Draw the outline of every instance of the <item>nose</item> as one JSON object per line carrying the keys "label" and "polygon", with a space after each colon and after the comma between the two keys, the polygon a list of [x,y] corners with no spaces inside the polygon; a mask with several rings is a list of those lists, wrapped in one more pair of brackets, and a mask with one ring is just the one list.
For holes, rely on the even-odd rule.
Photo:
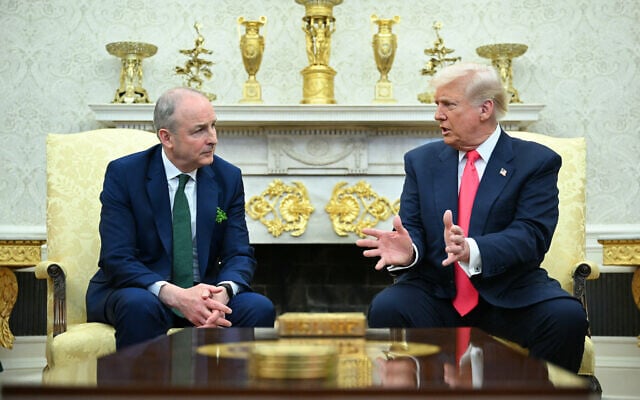
{"label": "nose", "polygon": [[437,105],[436,108],[434,115],[434,119],[440,121],[444,120],[446,119],[446,115],[442,110],[440,105]]}
{"label": "nose", "polygon": [[217,144],[217,131],[214,125],[208,128],[208,140],[209,140],[211,144]]}

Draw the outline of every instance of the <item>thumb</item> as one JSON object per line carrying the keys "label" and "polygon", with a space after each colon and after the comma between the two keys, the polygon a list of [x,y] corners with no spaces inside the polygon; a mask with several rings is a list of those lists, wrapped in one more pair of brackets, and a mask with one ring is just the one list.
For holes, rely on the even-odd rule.
{"label": "thumb", "polygon": [[399,215],[395,215],[394,219],[393,220],[393,229],[399,233],[404,233],[407,231],[406,230],[402,224],[402,223],[401,219]]}
{"label": "thumb", "polygon": [[446,210],[443,216],[443,221],[445,229],[449,229],[452,227],[453,223],[452,214],[451,210]]}

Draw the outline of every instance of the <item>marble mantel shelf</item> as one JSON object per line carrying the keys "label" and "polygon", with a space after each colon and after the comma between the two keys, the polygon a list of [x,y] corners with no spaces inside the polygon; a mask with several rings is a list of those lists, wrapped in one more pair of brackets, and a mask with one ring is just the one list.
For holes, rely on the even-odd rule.
{"label": "marble mantel shelf", "polygon": [[[239,126],[248,127],[253,126],[296,125],[313,123],[319,125],[366,125],[395,127],[425,125],[437,125],[433,118],[436,104],[400,105],[247,105],[223,105],[214,104],[219,120],[218,125],[222,127],[229,126]],[[112,104],[93,104],[88,106],[93,110],[97,120],[109,126],[150,129],[154,104]],[[539,104],[514,104],[509,106],[509,111],[502,121],[510,130],[525,130],[530,124],[539,120],[539,114],[545,105]]]}

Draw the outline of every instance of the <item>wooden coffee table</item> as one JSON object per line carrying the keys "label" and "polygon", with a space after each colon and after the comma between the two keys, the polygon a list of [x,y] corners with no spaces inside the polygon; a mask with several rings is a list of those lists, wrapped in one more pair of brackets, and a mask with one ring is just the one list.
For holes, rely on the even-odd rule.
{"label": "wooden coffee table", "polygon": [[[512,398],[539,398],[545,396],[574,399],[597,398],[589,390],[587,380],[552,365],[523,355],[511,349],[479,330],[471,329],[471,345],[463,356],[460,365],[456,360],[456,329],[391,329],[367,330],[365,337],[278,337],[276,329],[250,329],[246,328],[208,329],[187,328],[171,335],[161,337],[98,359],[96,380],[91,386],[4,386],[3,399],[36,397],[65,398],[79,397],[106,398],[216,398],[278,399],[285,398],[344,399],[429,397]],[[255,373],[256,349],[277,350],[274,354],[282,355],[281,349],[308,351],[311,345],[319,350],[303,360],[291,358],[284,363],[272,363],[281,375],[262,377]],[[316,360],[329,348],[337,349],[336,363],[328,376],[313,375],[303,378],[305,370],[313,372],[316,365],[307,363]]]}

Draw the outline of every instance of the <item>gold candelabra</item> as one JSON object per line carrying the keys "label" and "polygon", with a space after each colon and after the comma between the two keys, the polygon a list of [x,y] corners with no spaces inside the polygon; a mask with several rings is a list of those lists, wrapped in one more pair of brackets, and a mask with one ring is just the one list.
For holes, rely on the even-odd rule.
{"label": "gold candelabra", "polygon": [[507,43],[500,43],[481,46],[476,49],[477,54],[482,57],[490,59],[493,65],[499,72],[503,86],[510,96],[510,103],[522,103],[520,98],[518,92],[513,85],[512,59],[520,56],[524,54],[529,47],[523,44]]}
{"label": "gold candelabra", "polygon": [[335,19],[332,14],[333,7],[342,3],[342,0],[295,0],[297,4],[305,5],[305,15],[303,19],[303,29],[306,41],[306,49],[309,65],[301,71],[303,78],[303,97],[301,104],[336,104],[334,97],[334,79],[336,72],[329,64],[331,41],[331,36],[335,29]]}
{"label": "gold candelabra", "polygon": [[181,54],[189,56],[184,66],[176,66],[175,71],[177,75],[184,75],[184,86],[190,87],[200,91],[211,101],[215,100],[218,97],[214,94],[205,92],[201,89],[205,79],[209,79],[213,76],[210,67],[214,62],[199,57],[203,54],[212,54],[212,51],[204,48],[204,38],[200,31],[202,25],[197,22],[194,25],[197,35],[194,48],[179,50]]}
{"label": "gold candelabra", "polygon": [[116,42],[107,44],[106,49],[108,53],[121,59],[120,83],[114,98],[113,103],[149,103],[150,101],[147,92],[142,85],[143,78],[142,59],[153,56],[157,51],[157,47],[151,44],[139,42],[126,42]]}
{"label": "gold candelabra", "polygon": [[388,80],[388,75],[393,63],[397,46],[397,36],[392,31],[392,26],[400,21],[400,17],[396,16],[392,19],[380,19],[375,14],[371,16],[371,21],[378,26],[378,32],[374,34],[372,44],[374,52],[374,57],[378,70],[380,73],[380,78],[375,86],[374,96],[374,103],[397,103],[393,96],[393,90],[392,83]]}
{"label": "gold candelabra", "polygon": [[245,33],[241,35],[240,44],[240,48],[243,62],[245,69],[249,76],[243,87],[243,96],[239,103],[262,103],[261,84],[256,80],[256,75],[259,69],[263,57],[265,41],[263,36],[259,32],[260,28],[266,23],[267,19],[265,16],[261,16],[258,20],[254,21],[247,20],[243,17],[238,17],[238,24],[245,27]]}
{"label": "gold candelabra", "polygon": [[[420,71],[422,75],[433,76],[440,68],[452,64],[461,60],[461,57],[450,57],[449,55],[454,52],[454,50],[446,47],[442,38],[439,33],[440,29],[442,29],[442,23],[437,21],[432,24],[436,35],[436,39],[433,44],[433,48],[428,48],[423,51],[425,55],[430,56],[424,68]],[[430,91],[426,91],[418,95],[418,100],[423,103],[433,103],[433,93]]]}

